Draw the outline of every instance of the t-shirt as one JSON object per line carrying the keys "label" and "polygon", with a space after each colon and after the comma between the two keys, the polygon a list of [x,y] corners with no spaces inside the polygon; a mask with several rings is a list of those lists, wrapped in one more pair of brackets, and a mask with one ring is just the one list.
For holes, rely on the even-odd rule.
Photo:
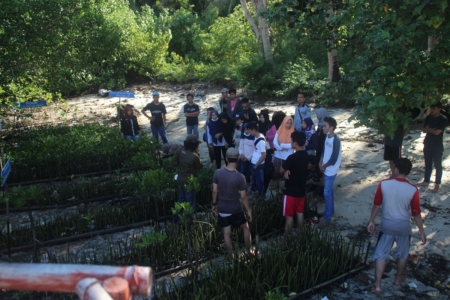
{"label": "t-shirt", "polygon": [[[264,135],[260,133],[261,134],[257,137],[255,137],[255,142],[259,139],[260,139],[256,145],[255,144],[255,148],[251,161],[252,164],[256,164],[259,160],[261,157],[262,153],[264,153],[266,152],[265,141]],[[261,164],[264,164],[264,160],[263,160]]]}
{"label": "t-shirt", "polygon": [[150,110],[152,117],[155,117],[154,121],[150,121],[151,125],[158,126],[156,127],[164,126],[163,118],[163,114],[167,114],[167,112],[164,104],[162,103],[155,104],[153,101],[145,106],[143,110],[145,111]]}
{"label": "t-shirt", "polygon": [[285,183],[284,194],[289,196],[296,197],[304,197],[306,193],[306,180],[308,172],[308,155],[306,151],[302,150],[301,151],[297,151],[289,156],[282,164],[282,169],[290,171],[289,179],[285,179]]}
{"label": "t-shirt", "polygon": [[396,130],[394,134],[394,136],[392,139],[391,137],[386,135],[384,141],[386,146],[387,145],[393,147],[400,147],[402,146],[404,131],[404,129],[403,125],[399,125]]}
{"label": "t-shirt", "polygon": [[439,150],[443,151],[443,135],[445,128],[448,124],[448,122],[447,118],[443,115],[439,115],[438,117],[434,117],[430,115],[426,117],[424,124],[424,128],[428,125],[431,129],[435,129],[442,130],[442,133],[438,135],[430,134],[432,133],[427,133],[424,140],[424,148],[426,149],[435,150]]}
{"label": "t-shirt", "polygon": [[[184,105],[184,113],[192,113],[200,111],[199,107],[197,104],[193,104],[191,105],[188,103]],[[186,125],[188,126],[197,125],[199,124],[198,120],[198,116],[196,117],[186,117]]]}
{"label": "t-shirt", "polygon": [[392,235],[401,235],[406,236],[411,234],[410,217],[410,211],[413,216],[416,216],[420,214],[420,201],[418,189],[406,179],[400,178],[382,180],[378,186],[374,199],[374,205],[382,206],[381,222],[380,229],[381,232]]}
{"label": "t-shirt", "polygon": [[242,208],[240,202],[240,192],[247,189],[246,181],[244,175],[240,173],[236,170],[231,171],[226,168],[222,168],[215,171],[213,179],[213,183],[217,184],[218,192],[218,212],[228,214],[234,214],[242,212]]}
{"label": "t-shirt", "polygon": [[324,174],[327,176],[334,176],[339,172],[339,168],[341,163],[341,157],[342,153],[341,142],[337,135],[335,134],[331,137],[327,136],[325,140],[324,147],[322,155],[323,161],[322,159],[322,164],[331,163],[325,170]]}

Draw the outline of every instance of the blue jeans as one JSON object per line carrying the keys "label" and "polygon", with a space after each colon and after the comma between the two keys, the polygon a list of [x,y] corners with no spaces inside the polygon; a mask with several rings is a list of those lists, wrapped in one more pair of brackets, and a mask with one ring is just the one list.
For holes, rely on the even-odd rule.
{"label": "blue jeans", "polygon": [[188,136],[190,134],[195,134],[199,139],[198,126],[199,125],[187,125],[187,132]]}
{"label": "blue jeans", "polygon": [[248,181],[249,176],[248,175],[250,171],[251,173],[252,166],[251,162],[247,160],[248,161],[245,161],[239,160],[239,172],[244,175],[247,181]]}
{"label": "blue jeans", "polygon": [[125,135],[125,139],[128,140],[135,140],[139,139],[140,136],[138,135],[130,136],[132,135]]}
{"label": "blue jeans", "polygon": [[251,189],[253,193],[258,192],[262,199],[265,199],[264,190],[264,163],[259,165],[255,170],[254,165],[253,163],[251,167],[252,175]]}
{"label": "blue jeans", "polygon": [[158,142],[159,140],[159,136],[160,134],[163,143],[168,143],[164,126],[157,126],[151,125],[151,128],[152,134]]}
{"label": "blue jeans", "polygon": [[324,188],[325,208],[323,220],[329,222],[331,221],[331,215],[334,214],[334,200],[333,187],[336,176],[337,175],[331,176],[324,175]]}
{"label": "blue jeans", "polygon": [[433,163],[436,170],[435,184],[441,184],[441,180],[443,172],[442,167],[442,163],[443,151],[439,149],[434,150],[424,149],[423,152],[424,152],[425,166],[425,172],[424,181],[426,182],[430,182],[431,172],[432,174]]}

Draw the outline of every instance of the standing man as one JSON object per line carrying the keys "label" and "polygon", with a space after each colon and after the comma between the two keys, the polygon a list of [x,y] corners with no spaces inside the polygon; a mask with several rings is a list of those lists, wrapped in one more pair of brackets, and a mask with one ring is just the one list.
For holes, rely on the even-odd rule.
{"label": "standing man", "polygon": [[402,148],[403,138],[408,132],[408,128],[405,130],[403,125],[398,125],[393,138],[389,136],[385,135],[384,142],[384,160],[388,160],[389,162],[391,173],[391,178],[394,178],[395,164],[396,160],[401,157],[401,152]]}
{"label": "standing man", "polygon": [[409,252],[411,235],[410,214],[410,210],[421,235],[422,245],[425,245],[426,239],[421,216],[419,193],[418,189],[410,183],[406,178],[410,172],[412,167],[411,161],[405,158],[399,158],[395,163],[395,178],[381,181],[378,186],[374,199],[370,220],[368,226],[368,231],[373,234],[375,227],[374,221],[382,205],[381,223],[374,258],[376,268],[375,273],[376,280],[374,289],[372,292],[378,294],[381,292],[381,280],[385,269],[386,261],[389,257],[394,241],[396,242],[397,247],[393,255],[397,260],[397,274],[394,284],[401,285],[405,279],[403,273],[406,267]]}
{"label": "standing man", "polygon": [[234,119],[236,115],[242,111],[242,106],[241,102],[237,97],[237,92],[235,88],[229,90],[229,97],[230,97],[227,101],[227,109],[226,111],[228,115],[231,119]]}
{"label": "standing man", "polygon": [[306,190],[306,181],[308,170],[308,155],[304,148],[306,137],[305,133],[303,132],[294,131],[291,135],[291,141],[292,147],[296,152],[292,154],[281,164],[280,172],[284,174],[285,182],[283,201],[283,214],[285,218],[285,237],[291,232],[293,225],[293,218],[295,214],[297,218],[296,227],[300,229],[304,221],[303,209],[304,210]]}
{"label": "standing man", "polygon": [[324,189],[325,207],[324,216],[321,222],[318,225],[320,229],[330,224],[332,215],[334,214],[334,202],[333,185],[341,163],[342,148],[340,139],[334,132],[336,128],[337,124],[336,120],[331,117],[326,117],[324,121],[323,131],[327,136],[325,142],[321,160],[320,159],[319,166],[320,170],[324,173]]}
{"label": "standing man", "polygon": [[231,238],[231,227],[236,228],[242,227],[246,249],[250,254],[251,240],[251,235],[248,224],[241,206],[239,198],[240,197],[249,217],[250,223],[252,219],[252,212],[249,206],[246,194],[246,182],[244,176],[236,170],[236,166],[239,156],[239,151],[234,148],[229,148],[226,153],[226,159],[228,164],[225,168],[217,169],[214,174],[213,180],[212,207],[212,211],[218,215],[218,225],[223,228],[225,245],[229,254],[233,259],[233,248]]}
{"label": "standing man", "polygon": [[220,111],[221,113],[224,112],[226,113],[227,111],[227,104],[229,97],[228,93],[228,89],[227,88],[223,88],[221,91],[222,96],[219,101],[219,106],[221,111]]}
{"label": "standing man", "polygon": [[186,96],[188,103],[184,105],[184,114],[186,118],[187,133],[188,135],[193,134],[197,136],[197,138],[199,137],[198,130],[198,117],[200,113],[200,109],[198,105],[194,103],[194,96],[191,92]]}
{"label": "standing man", "polygon": [[264,135],[259,132],[258,128],[258,124],[255,122],[249,122],[247,126],[248,132],[255,138],[254,145],[254,151],[251,160],[251,170],[252,175],[251,186],[252,194],[258,193],[263,200],[265,199],[264,188],[264,170],[266,154],[266,143]]}
{"label": "standing man", "polygon": [[242,115],[244,119],[244,123],[254,122],[258,123],[258,117],[256,113],[253,108],[250,107],[249,99],[246,97],[245,97],[241,99],[242,111],[238,114],[241,115]]}
{"label": "standing man", "polygon": [[[159,102],[159,92],[155,91],[152,94],[153,98],[153,102],[146,105],[141,111],[145,117],[147,117],[150,121],[152,134],[158,142],[159,140],[159,135],[160,135],[163,143],[168,143],[165,129],[167,128],[166,121],[166,116],[167,112],[164,104]],[[151,117],[147,115],[146,110],[150,110],[151,114]]]}
{"label": "standing man", "polygon": [[302,92],[299,92],[297,96],[298,105],[296,107],[294,119],[294,127],[296,131],[301,131],[302,129],[302,122],[306,117],[310,117],[311,119],[311,109],[309,105],[305,103],[306,99],[306,94]]}
{"label": "standing man", "polygon": [[419,186],[423,186],[427,187],[429,184],[433,166],[433,162],[436,170],[435,185],[432,191],[434,193],[439,193],[442,175],[442,158],[444,149],[443,144],[443,135],[445,128],[448,124],[447,118],[441,114],[442,105],[440,102],[430,106],[430,115],[427,116],[425,120],[423,130],[422,132],[426,134],[424,141],[424,149],[423,149],[425,161],[425,173],[423,182],[416,185]]}
{"label": "standing man", "polygon": [[189,177],[192,176],[196,177],[198,172],[203,166],[200,160],[199,155],[199,151],[198,146],[200,142],[195,134],[191,134],[186,137],[184,142],[184,146],[175,152],[172,161],[173,167],[177,169],[178,173],[177,178],[179,193],[178,202],[186,202],[190,203],[195,212],[196,204],[196,191],[192,190],[188,191],[185,186],[188,182]]}

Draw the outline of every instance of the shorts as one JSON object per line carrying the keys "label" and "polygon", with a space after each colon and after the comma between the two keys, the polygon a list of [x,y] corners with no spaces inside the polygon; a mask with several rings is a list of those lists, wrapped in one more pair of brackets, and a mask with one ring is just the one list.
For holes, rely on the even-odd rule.
{"label": "shorts", "polygon": [[385,145],[384,148],[384,160],[390,161],[394,161],[401,157],[401,145],[400,147]]}
{"label": "shorts", "polygon": [[393,258],[407,259],[409,254],[410,244],[410,235],[405,236],[403,235],[392,235],[386,234],[380,231],[378,237],[378,239],[374,256],[374,261],[384,259],[388,259],[395,240],[397,246],[393,254]]}
{"label": "shorts", "polygon": [[235,214],[231,214],[229,217],[224,217],[220,216],[220,213],[218,216],[218,225],[223,228],[231,225],[234,228],[238,228],[242,225],[246,223],[247,221],[243,212]]}
{"label": "shorts", "polygon": [[303,213],[305,201],[305,197],[296,197],[285,195],[283,197],[283,216],[288,217],[293,217],[295,213]]}

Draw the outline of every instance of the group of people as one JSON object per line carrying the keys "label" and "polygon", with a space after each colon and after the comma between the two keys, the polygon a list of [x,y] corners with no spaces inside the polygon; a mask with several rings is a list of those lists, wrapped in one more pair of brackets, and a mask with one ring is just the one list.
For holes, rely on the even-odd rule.
{"label": "group of people", "polygon": [[[237,99],[235,88],[228,90],[223,88],[218,110],[212,107],[207,109],[207,119],[204,128],[203,141],[207,142],[211,164],[216,167],[213,180],[212,209],[218,216],[218,226],[223,227],[225,246],[232,256],[231,228],[242,228],[246,247],[250,251],[251,237],[248,222],[253,218],[249,202],[255,194],[264,199],[270,181],[281,179],[285,181],[283,193],[283,214],[285,218],[285,235],[289,234],[294,226],[301,227],[304,221],[303,213],[307,186],[325,197],[325,210],[319,228],[329,225],[334,214],[334,204],[333,185],[342,160],[342,147],[340,139],[335,133],[337,123],[324,108],[314,109],[318,122],[316,127],[311,117],[311,109],[305,101],[306,95],[299,92],[294,116],[288,116],[281,112],[276,112],[270,121],[268,110],[262,109],[258,115],[250,105],[248,98]],[[398,259],[396,285],[404,282],[404,272],[409,251],[411,231],[410,220],[411,214],[417,224],[423,245],[427,242],[420,211],[419,187],[429,186],[433,163],[436,170],[435,184],[432,192],[439,193],[442,176],[443,135],[448,119],[441,114],[442,103],[430,105],[430,115],[425,119],[423,130],[426,135],[424,141],[425,173],[423,182],[413,185],[406,178],[412,169],[411,160],[401,157],[403,136],[408,132],[403,126],[399,126],[392,137],[385,137],[384,159],[388,161],[393,176],[379,183],[375,196],[368,226],[369,233],[375,232],[375,219],[382,206],[381,222],[375,254],[376,274],[374,293],[380,293],[382,275],[393,244],[398,244],[393,256]],[[185,187],[189,176],[195,176],[202,165],[198,153],[199,140],[198,125],[199,106],[193,103],[193,95],[188,93],[184,110],[188,135],[183,146],[176,150],[173,157],[173,164],[178,169],[179,201],[189,201],[195,208],[195,191],[187,191]],[[167,143],[166,132],[165,106],[159,102],[159,92],[153,92],[154,101],[142,109],[142,113],[151,121],[153,137],[161,136],[163,143]],[[125,115],[122,121],[123,138],[131,139],[139,135],[139,126],[129,109],[125,108]],[[248,182],[251,182],[251,194],[247,196]],[[146,109],[151,111],[151,117],[145,114]],[[245,216],[241,203],[247,212],[248,220]],[[226,165],[222,169],[222,158]]]}

